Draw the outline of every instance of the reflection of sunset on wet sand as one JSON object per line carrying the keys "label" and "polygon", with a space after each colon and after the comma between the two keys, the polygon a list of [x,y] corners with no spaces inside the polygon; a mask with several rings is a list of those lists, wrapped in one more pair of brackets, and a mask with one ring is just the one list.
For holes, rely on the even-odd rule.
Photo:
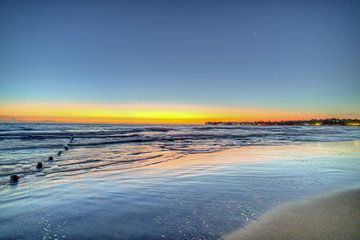
{"label": "reflection of sunset on wet sand", "polygon": [[325,157],[330,158],[344,154],[356,154],[360,153],[360,141],[354,141],[352,142],[326,143],[300,144],[296,145],[262,146],[246,146],[239,148],[226,150],[203,154],[192,154],[183,156],[180,158],[173,159],[170,161],[159,162],[159,164],[149,165],[142,169],[141,174],[170,174],[172,173],[180,175],[187,171],[191,172],[194,174],[213,174],[217,171],[221,172],[225,168],[230,168],[239,165],[243,165],[267,163],[273,161],[283,160],[290,161],[300,161],[309,157],[318,158]]}

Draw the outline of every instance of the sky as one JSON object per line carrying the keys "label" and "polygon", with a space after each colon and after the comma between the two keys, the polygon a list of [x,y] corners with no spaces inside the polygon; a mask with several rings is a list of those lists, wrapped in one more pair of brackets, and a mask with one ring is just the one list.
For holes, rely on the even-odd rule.
{"label": "sky", "polygon": [[6,1],[0,0],[0,118],[4,120],[51,121],[141,123],[174,122],[199,123],[206,120],[257,120],[288,119],[319,117],[360,117],[360,1],[171,1]]}

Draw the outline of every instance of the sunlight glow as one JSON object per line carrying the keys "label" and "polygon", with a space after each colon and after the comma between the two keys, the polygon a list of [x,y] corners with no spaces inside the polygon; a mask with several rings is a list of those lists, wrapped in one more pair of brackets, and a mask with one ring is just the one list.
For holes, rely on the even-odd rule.
{"label": "sunlight glow", "polygon": [[145,124],[202,124],[207,121],[243,121],[293,119],[309,118],[309,116],[302,114],[282,111],[263,109],[254,109],[231,107],[214,107],[194,105],[178,105],[156,104],[88,104],[40,103],[27,103],[25,104],[0,104],[0,119],[4,121],[19,121],[42,122],[57,122],[80,123],[104,123]]}

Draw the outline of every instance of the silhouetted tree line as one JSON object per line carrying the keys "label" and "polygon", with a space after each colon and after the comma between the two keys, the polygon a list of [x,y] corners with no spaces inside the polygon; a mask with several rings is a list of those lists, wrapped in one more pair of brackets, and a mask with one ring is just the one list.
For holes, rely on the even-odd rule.
{"label": "silhouetted tree line", "polygon": [[294,120],[272,121],[266,121],[244,122],[223,122],[219,121],[211,122],[206,122],[205,125],[250,125],[271,126],[308,126],[306,125],[315,126],[360,126],[360,119],[344,119],[332,118],[328,118],[326,119],[322,119],[300,120]]}

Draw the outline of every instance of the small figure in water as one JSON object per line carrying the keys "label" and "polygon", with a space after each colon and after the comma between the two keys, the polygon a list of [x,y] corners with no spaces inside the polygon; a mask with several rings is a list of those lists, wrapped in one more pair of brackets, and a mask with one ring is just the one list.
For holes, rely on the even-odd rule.
{"label": "small figure in water", "polygon": [[60,156],[62,153],[62,151],[58,151],[57,155]]}
{"label": "small figure in water", "polygon": [[65,151],[69,150],[69,147],[68,146],[64,146]]}
{"label": "small figure in water", "polygon": [[70,143],[72,143],[74,139],[73,135],[70,139]]}
{"label": "small figure in water", "polygon": [[40,162],[38,162],[36,168],[39,169],[43,168],[43,164]]}
{"label": "small figure in water", "polygon": [[50,161],[54,160],[53,156],[49,156],[48,160]]}
{"label": "small figure in water", "polygon": [[17,175],[11,175],[10,178],[10,182],[13,183],[17,183],[20,177]]}

